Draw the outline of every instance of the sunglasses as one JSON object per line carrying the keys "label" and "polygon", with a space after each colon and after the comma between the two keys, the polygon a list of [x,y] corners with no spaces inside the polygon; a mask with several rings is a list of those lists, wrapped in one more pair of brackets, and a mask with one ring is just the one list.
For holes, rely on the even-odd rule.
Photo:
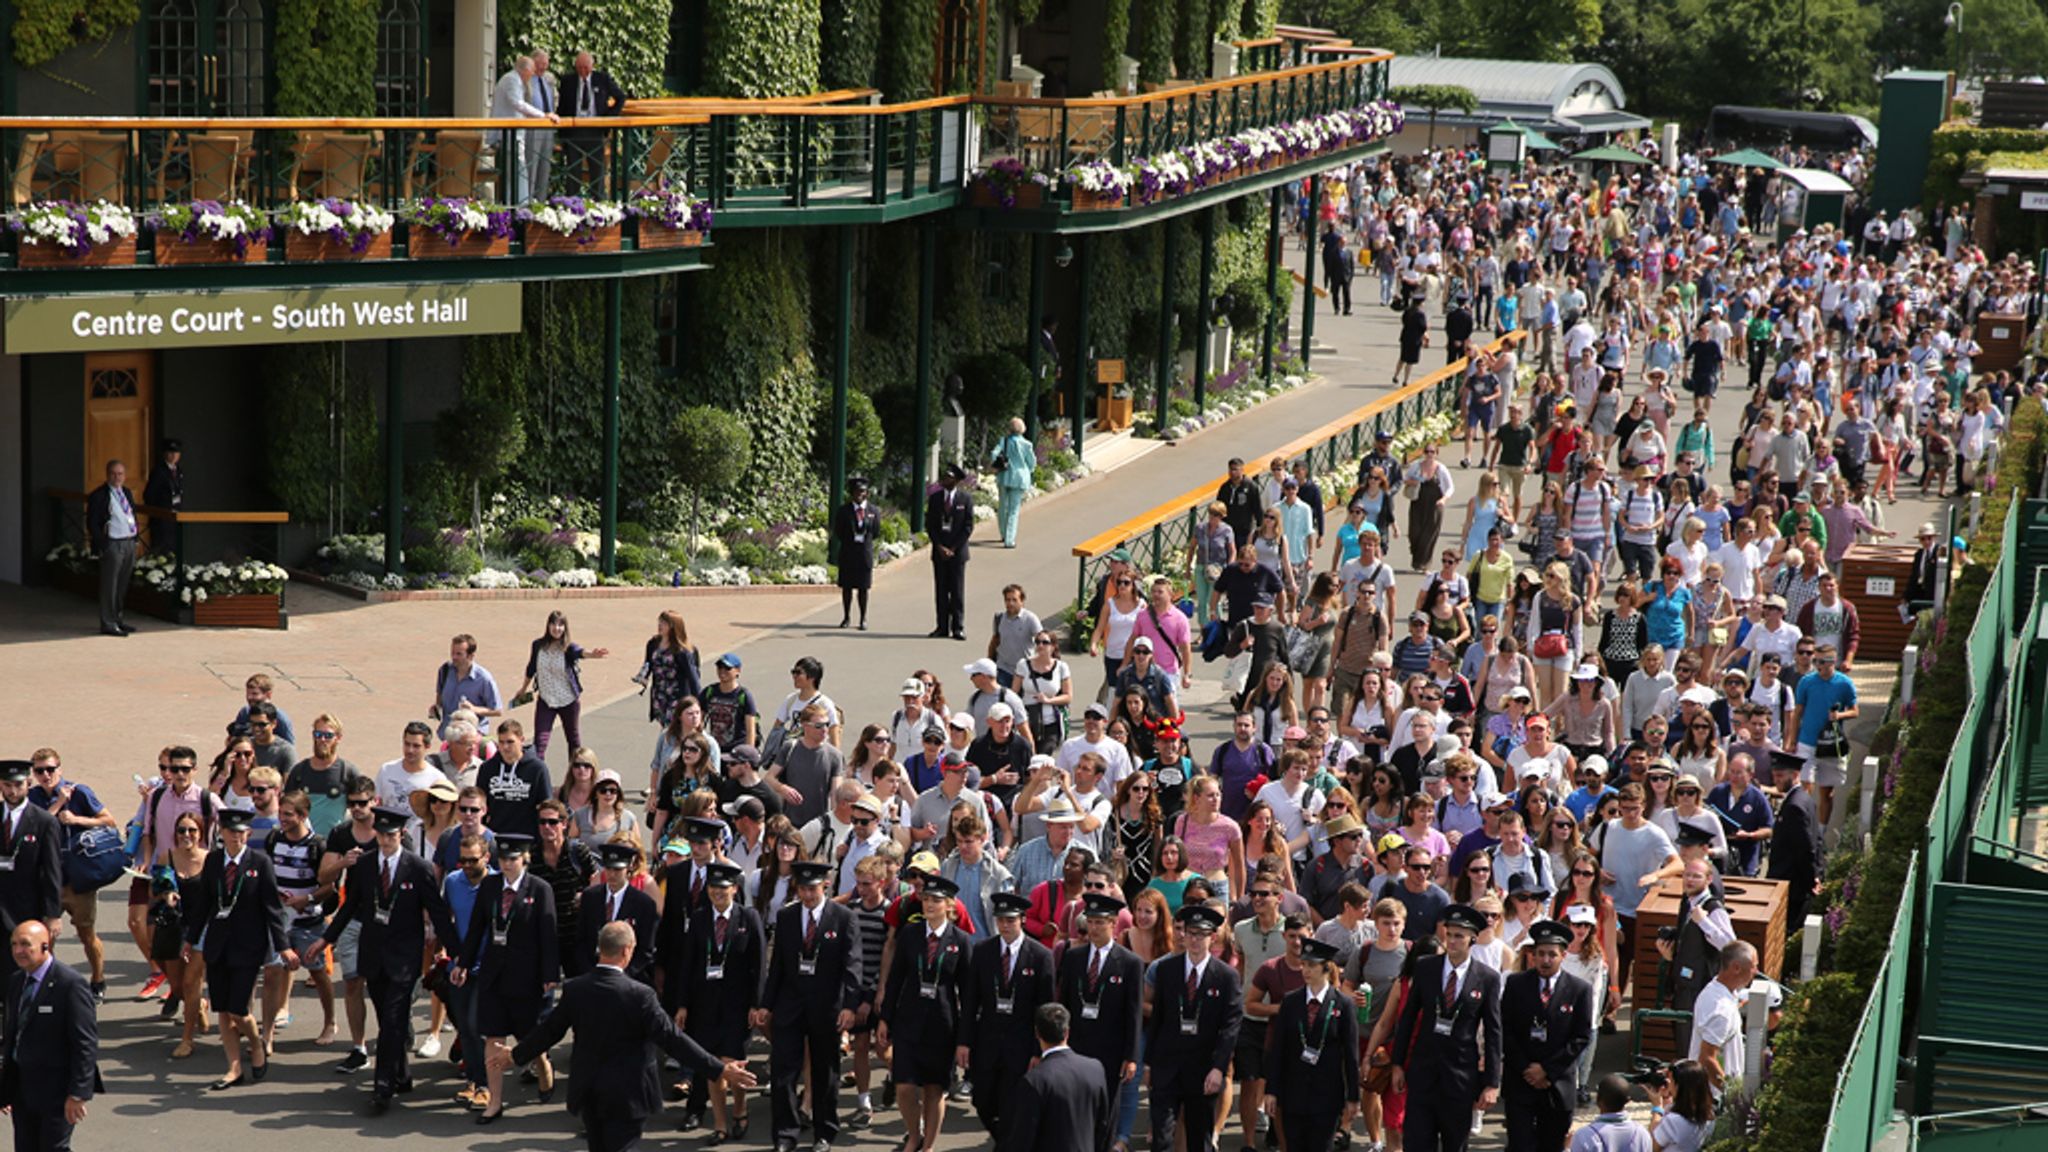
{"label": "sunglasses", "polygon": [[893,743],[892,738],[886,735],[877,735],[869,738],[868,742],[872,744],[888,744]]}
{"label": "sunglasses", "polygon": [[1130,794],[1135,795],[1144,795],[1151,794],[1155,790],[1151,787],[1145,786],[1143,787],[1134,787],[1130,790]]}
{"label": "sunglasses", "polygon": [[1472,867],[1467,869],[1467,875],[1490,875],[1493,870],[1489,867]]}
{"label": "sunglasses", "polygon": [[266,795],[271,793],[276,790],[269,786],[259,786],[252,786],[250,790],[253,795]]}
{"label": "sunglasses", "polygon": [[465,856],[457,858],[459,865],[463,867],[469,867],[482,864],[485,860],[481,857],[475,856]]}
{"label": "sunglasses", "polygon": [[868,827],[874,824],[875,820],[871,818],[866,818],[856,817],[850,822],[857,827]]}
{"label": "sunglasses", "polygon": [[314,740],[332,740],[338,738],[338,734],[330,731],[321,731],[317,730],[312,733]]}
{"label": "sunglasses", "polygon": [[198,829],[189,827],[181,827],[175,830],[175,835],[180,837],[187,836],[195,837],[199,835]]}
{"label": "sunglasses", "polygon": [[464,814],[481,814],[485,811],[481,806],[465,805],[458,808],[459,813]]}
{"label": "sunglasses", "polygon": [[1254,899],[1272,899],[1277,898],[1277,893],[1273,891],[1255,891],[1251,894]]}
{"label": "sunglasses", "polygon": [[33,774],[37,776],[53,776],[58,774],[59,769],[55,767],[36,767],[32,769]]}
{"label": "sunglasses", "polygon": [[928,732],[923,737],[922,742],[927,745],[939,745],[945,743],[945,739],[941,734]]}
{"label": "sunglasses", "polygon": [[544,827],[557,827],[562,825],[563,821],[558,818],[541,818],[538,822],[539,826]]}
{"label": "sunglasses", "polygon": [[361,799],[351,799],[347,801],[347,806],[351,808],[367,808],[372,806],[372,800],[365,798]]}
{"label": "sunglasses", "polygon": [[1430,863],[1412,863],[1405,866],[1406,870],[1412,872],[1424,872],[1429,870],[1433,865]]}
{"label": "sunglasses", "polygon": [[572,763],[572,768],[591,770],[596,770],[596,766],[593,762],[583,761],[576,761]]}
{"label": "sunglasses", "polygon": [[1053,646],[1055,642],[1050,639],[1044,638],[1039,638],[1034,641],[1034,645],[1039,646]]}
{"label": "sunglasses", "polygon": [[601,795],[611,795],[616,796],[622,794],[622,789],[616,786],[608,785],[598,787],[595,792]]}

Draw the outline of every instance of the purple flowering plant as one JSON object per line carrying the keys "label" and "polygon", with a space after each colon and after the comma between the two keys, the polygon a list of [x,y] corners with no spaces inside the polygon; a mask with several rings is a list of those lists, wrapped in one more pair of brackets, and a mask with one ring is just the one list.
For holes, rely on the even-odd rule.
{"label": "purple flowering plant", "polygon": [[185,204],[164,205],[148,218],[157,235],[173,234],[180,244],[232,242],[238,257],[246,257],[251,244],[270,239],[272,230],[268,220],[261,211],[241,201],[198,200]]}
{"label": "purple flowering plant", "polygon": [[287,230],[310,236],[324,236],[333,243],[347,246],[353,254],[362,255],[377,236],[388,233],[396,220],[392,214],[372,204],[333,198],[296,201],[277,215],[278,224]]}
{"label": "purple flowering plant", "polygon": [[435,198],[429,197],[407,204],[400,210],[399,217],[414,228],[432,232],[450,246],[460,245],[466,238],[509,239],[513,232],[513,211],[509,208],[480,200],[464,198]]}
{"label": "purple flowering plant", "polygon": [[1051,180],[1044,174],[1030,169],[1020,160],[1014,157],[1004,157],[994,162],[990,167],[976,176],[976,181],[989,188],[1000,206],[1006,210],[1016,208],[1018,191],[1027,186],[1048,187]]}

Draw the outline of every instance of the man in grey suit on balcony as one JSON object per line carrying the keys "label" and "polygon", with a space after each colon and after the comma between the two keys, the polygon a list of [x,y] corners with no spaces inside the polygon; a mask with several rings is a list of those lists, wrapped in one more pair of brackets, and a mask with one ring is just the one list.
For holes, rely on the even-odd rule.
{"label": "man in grey suit on balcony", "polygon": [[[500,78],[495,87],[490,116],[495,119],[557,119],[534,104],[527,96],[535,73],[535,63],[531,57],[520,56],[514,67]],[[502,201],[509,204],[524,203],[530,190],[524,176],[527,165],[523,159],[532,144],[526,139],[531,133],[517,130],[505,130],[501,134],[496,165]]]}
{"label": "man in grey suit on balcony", "polygon": [[[549,195],[551,186],[551,164],[556,135],[553,129],[538,129],[527,133],[524,178],[528,199],[544,199]],[[534,66],[527,93],[528,101],[552,122],[559,122],[559,99],[557,82],[550,70],[550,56],[545,50],[536,50],[532,55]]]}

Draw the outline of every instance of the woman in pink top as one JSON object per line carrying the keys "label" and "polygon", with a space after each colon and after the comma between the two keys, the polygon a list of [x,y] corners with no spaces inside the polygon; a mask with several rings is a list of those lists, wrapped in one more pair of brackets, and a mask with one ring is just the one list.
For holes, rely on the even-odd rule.
{"label": "woman in pink top", "polygon": [[1411,845],[1427,848],[1436,862],[1434,880],[1441,881],[1447,874],[1447,864],[1450,853],[1450,846],[1445,836],[1432,825],[1435,812],[1435,803],[1426,793],[1417,793],[1408,797],[1405,803],[1406,822],[1394,832]]}
{"label": "woman in pink top", "polygon": [[1176,822],[1175,834],[1186,843],[1189,870],[1203,877],[1222,870],[1227,877],[1229,890],[1224,899],[1245,891],[1245,848],[1242,830],[1236,823],[1221,813],[1221,785],[1214,776],[1197,777],[1189,786],[1187,809]]}

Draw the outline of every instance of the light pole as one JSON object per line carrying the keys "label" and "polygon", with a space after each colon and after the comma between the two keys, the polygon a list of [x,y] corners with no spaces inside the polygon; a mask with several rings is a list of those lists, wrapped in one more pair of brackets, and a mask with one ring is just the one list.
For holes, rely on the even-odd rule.
{"label": "light pole", "polygon": [[1953,70],[1956,86],[1960,89],[1963,79],[1962,67],[1964,24],[1964,8],[1960,0],[1956,0],[1948,5],[1944,21],[1945,26],[1952,31],[1955,41]]}

